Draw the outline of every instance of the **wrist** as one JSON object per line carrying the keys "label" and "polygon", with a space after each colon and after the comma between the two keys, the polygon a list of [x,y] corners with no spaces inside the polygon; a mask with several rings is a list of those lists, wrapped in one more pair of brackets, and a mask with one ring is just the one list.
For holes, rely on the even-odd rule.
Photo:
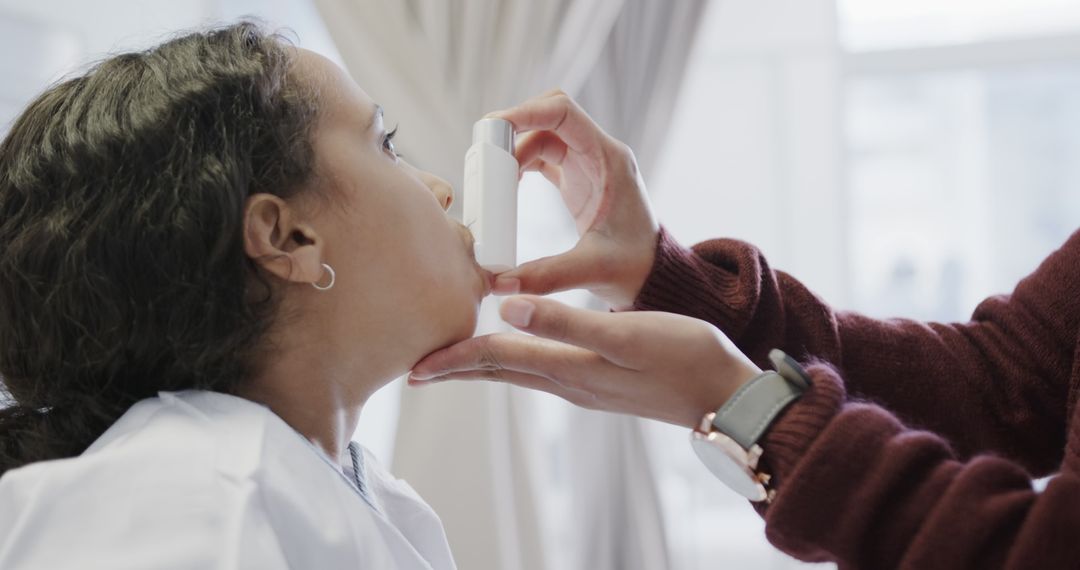
{"label": "wrist", "polygon": [[717,391],[715,396],[720,398],[715,399],[698,413],[698,420],[705,412],[714,411],[728,403],[735,394],[746,385],[760,377],[765,371],[746,359],[740,359],[732,372],[728,374],[726,379],[722,379],[722,389]]}
{"label": "wrist", "polygon": [[719,409],[706,413],[691,434],[691,441],[695,451],[711,471],[740,494],[753,501],[771,501],[775,488],[769,486],[771,475],[760,469],[758,463],[764,452],[759,442],[779,415],[810,387],[810,378],[796,362],[779,350],[773,350],[769,355],[777,370],[761,373],[742,385]]}
{"label": "wrist", "polygon": [[747,361],[738,363],[731,372],[724,374],[711,373],[703,383],[704,389],[699,391],[697,396],[682,416],[678,424],[684,427],[691,428],[698,426],[703,415],[707,413],[716,411],[729,401],[733,395],[743,387],[763,374],[762,370],[751,362]]}
{"label": "wrist", "polygon": [[633,244],[612,242],[610,245],[617,254],[610,257],[613,262],[611,266],[612,271],[609,285],[595,292],[605,299],[615,311],[632,310],[636,300],[653,270],[655,263],[659,229],[654,229],[646,239],[636,238],[639,243]]}

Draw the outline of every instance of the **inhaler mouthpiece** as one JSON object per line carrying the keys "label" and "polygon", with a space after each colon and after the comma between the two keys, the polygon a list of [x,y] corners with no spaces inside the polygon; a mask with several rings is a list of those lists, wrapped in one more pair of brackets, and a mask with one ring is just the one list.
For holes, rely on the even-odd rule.
{"label": "inhaler mouthpiece", "polygon": [[518,162],[514,156],[514,132],[512,123],[502,119],[487,118],[474,123],[472,145],[468,150],[465,158],[463,220],[475,237],[477,262],[486,269],[493,272],[505,271],[516,266]]}

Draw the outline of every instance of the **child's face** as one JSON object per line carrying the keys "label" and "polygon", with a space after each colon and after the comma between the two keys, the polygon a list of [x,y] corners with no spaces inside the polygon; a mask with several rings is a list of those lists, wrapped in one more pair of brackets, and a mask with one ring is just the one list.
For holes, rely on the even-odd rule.
{"label": "child's face", "polygon": [[[309,77],[318,91],[319,119],[313,135],[316,164],[316,193],[327,197],[324,205],[312,207],[312,222],[325,242],[324,259],[336,270],[336,283],[332,291],[335,310],[328,323],[343,342],[386,343],[388,352],[401,352],[403,369],[392,372],[400,375],[430,351],[473,336],[480,301],[489,291],[489,274],[476,264],[470,231],[446,214],[454,191],[446,181],[416,168],[395,155],[387,138],[381,110],[343,70],[322,56],[301,49],[296,64],[302,76]],[[425,136],[415,124],[405,136]]]}

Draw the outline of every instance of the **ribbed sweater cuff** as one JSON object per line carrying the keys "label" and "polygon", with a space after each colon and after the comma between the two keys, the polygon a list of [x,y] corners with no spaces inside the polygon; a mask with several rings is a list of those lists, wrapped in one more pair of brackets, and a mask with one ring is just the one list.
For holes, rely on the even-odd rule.
{"label": "ribbed sweater cuff", "polygon": [[842,380],[832,368],[825,364],[813,364],[806,369],[812,379],[812,386],[793,404],[783,412],[761,440],[764,467],[773,477],[770,485],[782,495],[784,482],[792,475],[801,459],[827,425],[841,410],[846,394]]}
{"label": "ribbed sweater cuff", "polygon": [[702,258],[692,249],[679,244],[662,225],[659,232],[653,267],[631,309],[638,311],[661,311],[681,314],[705,320],[714,324],[730,336],[736,335],[736,326],[747,320],[731,304],[732,300],[740,299],[738,276],[717,266]]}

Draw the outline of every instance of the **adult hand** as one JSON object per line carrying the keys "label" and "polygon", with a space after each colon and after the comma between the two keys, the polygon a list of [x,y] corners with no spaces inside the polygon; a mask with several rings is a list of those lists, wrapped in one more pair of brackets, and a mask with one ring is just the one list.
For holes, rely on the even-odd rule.
{"label": "adult hand", "polygon": [[489,380],[500,381],[555,394],[579,406],[646,417],[688,427],[696,426],[704,414],[721,406],[740,386],[762,372],[722,332],[707,322],[683,316],[659,312],[608,313],[569,307],[553,300],[532,296],[506,298],[500,309],[501,317],[514,327],[537,336],[503,332],[474,338],[430,354],[415,365],[408,383],[415,385],[446,380]]}
{"label": "adult hand", "polygon": [[651,270],[659,227],[652,213],[634,155],[629,147],[608,135],[565,93],[555,90],[529,100],[515,107],[487,115],[509,120],[520,135],[516,152],[521,172],[538,171],[559,188],[563,200],[574,219],[580,239],[576,246],[565,253],[529,262],[499,275],[493,283],[496,294],[522,293],[545,294],[568,289],[583,288],[589,290],[613,306],[623,308],[632,304]]}

